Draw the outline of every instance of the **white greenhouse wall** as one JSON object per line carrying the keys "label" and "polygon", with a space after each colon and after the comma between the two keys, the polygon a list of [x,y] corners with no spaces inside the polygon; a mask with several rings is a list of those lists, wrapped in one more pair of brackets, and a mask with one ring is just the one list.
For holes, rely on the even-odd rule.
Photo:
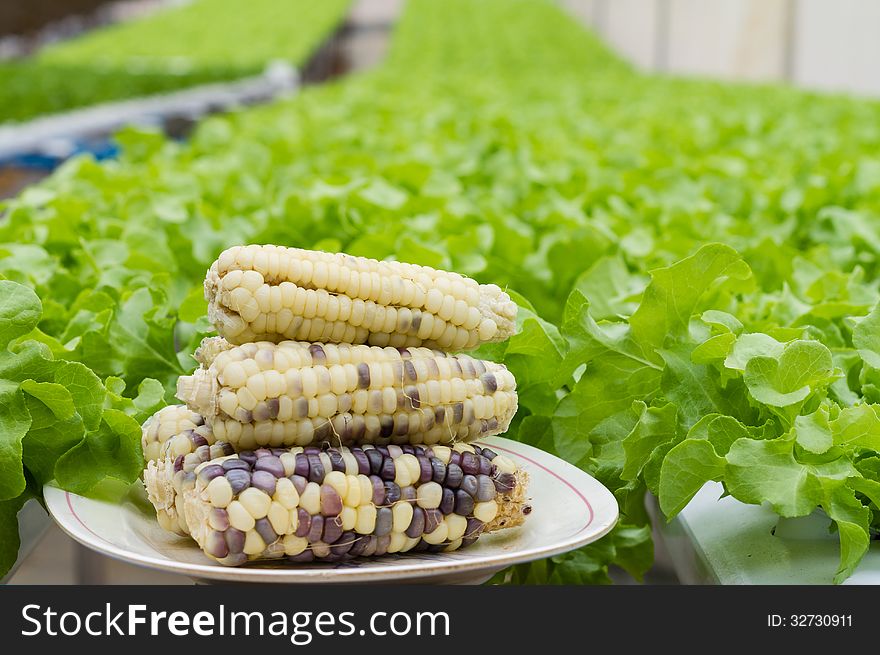
{"label": "white greenhouse wall", "polygon": [[788,81],[807,88],[880,96],[880,0],[561,0],[562,5],[586,24],[590,25],[616,50],[642,69],[722,78],[764,81]]}

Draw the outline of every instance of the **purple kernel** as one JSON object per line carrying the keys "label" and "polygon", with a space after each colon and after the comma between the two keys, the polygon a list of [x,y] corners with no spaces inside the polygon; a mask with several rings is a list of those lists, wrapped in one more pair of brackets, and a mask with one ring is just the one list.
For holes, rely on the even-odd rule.
{"label": "purple kernel", "polygon": [[490,477],[481,474],[477,476],[477,490],[474,497],[477,502],[484,502],[495,499],[496,491],[495,485]]}
{"label": "purple kernel", "polygon": [[308,478],[310,482],[321,483],[326,475],[323,464],[320,459],[317,453],[307,455],[308,459],[309,469]]}
{"label": "purple kernel", "polygon": [[255,463],[257,458],[256,454],[252,451],[243,451],[238,454],[239,459],[247,463],[248,465],[253,466]]}
{"label": "purple kernel", "polygon": [[205,544],[205,552],[218,559],[226,557],[229,553],[229,548],[225,539],[224,533],[211,530],[208,534]]}
{"label": "purple kernel", "polygon": [[343,533],[343,531],[340,523],[330,517],[323,520],[323,529],[321,537],[321,541],[328,544],[332,544],[339,540]]}
{"label": "purple kernel", "polygon": [[289,478],[294,485],[299,495],[303,493],[308,483],[307,479],[300,475],[296,474],[289,477]]}
{"label": "purple kernel", "polygon": [[491,463],[491,461],[483,457],[479,457],[479,474],[484,475],[492,475],[493,466]]}
{"label": "purple kernel", "polygon": [[412,520],[405,532],[406,535],[411,538],[419,538],[424,531],[425,523],[425,514],[423,509],[419,507],[414,507]]}
{"label": "purple kernel", "polygon": [[312,518],[310,514],[303,508],[299,508],[297,511],[297,516],[298,522],[295,534],[298,537],[305,537],[310,533]]}
{"label": "purple kernel", "polygon": [[432,464],[428,458],[424,456],[417,456],[420,469],[420,474],[418,482],[421,484],[431,481],[433,474]]}
{"label": "purple kernel", "polygon": [[476,475],[479,471],[479,460],[473,453],[467,452],[463,452],[461,455],[461,463],[460,465],[465,474]]}
{"label": "purple kernel", "polygon": [[346,468],[345,463],[341,454],[338,450],[333,449],[327,452],[331,463],[331,467],[333,471],[345,472]]}
{"label": "purple kernel", "polygon": [[242,553],[245,541],[245,533],[235,528],[230,528],[225,531],[225,540],[228,547],[228,552],[233,554]]}
{"label": "purple kernel", "polygon": [[483,448],[483,452],[480,454],[491,462],[494,458],[498,457],[498,453],[493,450],[487,448]]}
{"label": "purple kernel", "polygon": [[361,449],[353,449],[352,453],[358,465],[358,473],[362,475],[370,475],[370,462],[365,452]]}
{"label": "purple kernel", "polygon": [[241,459],[235,458],[231,458],[223,461],[221,465],[223,469],[227,471],[236,470],[244,470],[249,471],[251,467],[247,462]]}
{"label": "purple kernel", "polygon": [[199,479],[205,482],[209,482],[211,480],[224,474],[224,469],[220,466],[215,464],[213,465],[209,465],[203,468],[198,474]]}
{"label": "purple kernel", "polygon": [[348,552],[349,556],[353,557],[357,557],[362,555],[367,546],[369,542],[369,538],[364,536],[358,536],[354,538],[354,542]]}
{"label": "purple kernel", "polygon": [[267,518],[262,518],[255,521],[255,529],[265,542],[267,546],[276,541],[278,537]]}
{"label": "purple kernel", "polygon": [[371,475],[370,478],[373,490],[372,502],[377,506],[383,505],[385,502],[385,483],[377,475]]}
{"label": "purple kernel", "polygon": [[306,534],[307,540],[311,543],[315,543],[321,540],[324,529],[324,517],[320,515],[311,516],[311,523],[307,536]]}
{"label": "purple kernel", "polygon": [[226,557],[218,561],[225,566],[239,566],[246,563],[248,559],[247,555],[243,553],[239,553],[235,554],[230,554]]}
{"label": "purple kernel", "polygon": [[303,453],[298,453],[295,458],[295,468],[294,473],[298,476],[305,478],[308,478],[309,472],[309,465],[308,456]]}
{"label": "purple kernel", "polygon": [[365,451],[367,457],[370,465],[370,474],[374,475],[378,475],[382,467],[385,458],[383,456],[377,449],[372,448]]}
{"label": "purple kernel", "polygon": [[438,458],[432,457],[428,460],[432,469],[432,475],[431,480],[442,485],[444,483],[446,476],[446,465]]}
{"label": "purple kernel", "polygon": [[483,530],[484,526],[483,522],[475,518],[467,518],[467,526],[464,534],[464,538],[476,538]]}
{"label": "purple kernel", "polygon": [[450,489],[444,487],[442,493],[442,497],[439,509],[443,515],[447,515],[452,513],[454,509],[455,497],[454,492]]}
{"label": "purple kernel", "polygon": [[180,455],[174,460],[173,467],[174,472],[178,472],[183,470],[184,460],[184,456]]}
{"label": "purple kernel", "polygon": [[233,470],[227,471],[225,476],[231,487],[234,495],[237,495],[251,484],[251,475],[246,470],[234,469]]}
{"label": "purple kernel", "polygon": [[512,492],[516,485],[516,480],[514,475],[509,473],[503,473],[494,479],[494,484],[498,493],[505,494]]}
{"label": "purple kernel", "polygon": [[277,478],[284,477],[284,468],[280,458],[266,451],[267,454],[259,458],[256,462],[254,469],[269,472]]}
{"label": "purple kernel", "polygon": [[464,476],[460,485],[460,489],[464,491],[469,495],[473,496],[477,493],[478,485],[477,478],[473,475],[468,474]]}
{"label": "purple kernel", "polygon": [[399,486],[392,481],[386,481],[384,484],[384,499],[383,504],[392,505],[401,499],[401,490]]}
{"label": "purple kernel", "polygon": [[298,563],[313,562],[315,557],[312,551],[307,549],[302,552],[296,555],[292,556],[288,556],[287,559],[292,562]]}
{"label": "purple kernel", "polygon": [[251,486],[252,486],[264,492],[271,497],[274,493],[276,488],[277,478],[270,472],[263,470],[256,470],[251,477]]}
{"label": "purple kernel", "polygon": [[379,475],[382,479],[388,481],[394,480],[396,476],[396,468],[394,462],[394,460],[389,457],[384,459]]}
{"label": "purple kernel", "polygon": [[320,490],[320,509],[322,514],[327,517],[334,517],[339,515],[342,511],[343,503],[341,498],[336,490],[330,484],[322,484]]}
{"label": "purple kernel", "polygon": [[342,533],[338,539],[334,541],[331,547],[331,554],[335,557],[343,558],[349,555],[354,546],[358,541],[356,534],[350,531]]}
{"label": "purple kernel", "polygon": [[390,535],[386,535],[378,536],[376,542],[376,548],[374,554],[380,556],[386,554],[387,550],[390,545]]}
{"label": "purple kernel", "polygon": [[393,517],[392,510],[387,507],[380,507],[377,511],[376,524],[375,522],[374,535],[381,537],[388,535],[391,531],[393,523]]}
{"label": "purple kernel", "polygon": [[455,504],[454,511],[455,513],[463,516],[467,516],[471,515],[474,509],[474,500],[472,496],[461,489],[460,489],[455,492]]}
{"label": "purple kernel", "polygon": [[225,509],[215,508],[211,508],[210,513],[209,521],[212,527],[221,531],[226,531],[229,527],[228,515]]}
{"label": "purple kernel", "polygon": [[452,489],[457,489],[461,484],[464,474],[461,468],[456,463],[449,463],[446,467],[446,477],[443,485]]}
{"label": "purple kernel", "polygon": [[424,533],[432,533],[438,526],[443,519],[443,516],[438,509],[428,509],[424,511],[425,518]]}

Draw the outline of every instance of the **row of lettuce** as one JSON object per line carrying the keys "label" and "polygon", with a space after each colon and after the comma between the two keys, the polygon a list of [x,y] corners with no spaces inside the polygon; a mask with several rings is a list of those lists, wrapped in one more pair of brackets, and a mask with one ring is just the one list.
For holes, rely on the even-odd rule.
{"label": "row of lettuce", "polygon": [[167,92],[205,83],[234,79],[262,72],[271,61],[280,60],[295,65],[302,65],[341,21],[348,10],[350,0],[327,0],[320,2],[301,0],[252,0],[245,6],[233,0],[194,0],[183,4],[176,3],[141,18],[92,31],[82,36],[46,47],[32,57],[0,64],[0,122],[21,121],[40,115],[105,102]]}
{"label": "row of lettuce", "polygon": [[[654,557],[644,496],[650,489],[669,518],[679,512],[707,480],[721,481],[729,494],[746,503],[767,503],[783,517],[825,511],[840,536],[841,567],[827,579],[848,577],[865,552],[880,515],[880,322],[877,278],[880,243],[880,105],[771,87],[740,86],[643,76],[621,63],[552,3],[539,0],[411,0],[401,20],[387,62],[373,73],[309,91],[283,103],[204,121],[186,146],[147,132],[124,132],[122,159],[101,164],[79,158],[10,204],[0,231],[0,274],[35,291],[42,302],[20,289],[4,319],[19,327],[0,331],[12,345],[0,370],[0,388],[32,417],[22,442],[23,477],[19,475],[15,438],[5,440],[2,498],[52,478],[78,493],[110,493],[137,477],[137,420],[170,395],[175,377],[193,367],[192,346],[207,330],[200,284],[207,266],[227,245],[248,242],[287,244],[447,267],[509,288],[523,307],[518,335],[479,354],[505,362],[518,378],[521,408],[509,435],[553,452],[587,470],[615,492],[623,516],[611,536],[578,551],[505,571],[497,581],[548,583],[606,583],[612,563],[640,578]],[[67,362],[106,387],[102,413],[84,408],[65,380]],[[69,442],[44,435],[43,429],[68,434]]]}

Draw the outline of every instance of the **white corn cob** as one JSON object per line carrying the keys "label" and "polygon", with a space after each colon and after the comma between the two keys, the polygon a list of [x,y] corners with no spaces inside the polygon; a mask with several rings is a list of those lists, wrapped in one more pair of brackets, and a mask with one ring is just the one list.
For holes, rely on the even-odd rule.
{"label": "white corn cob", "polygon": [[286,446],[328,443],[340,445],[402,443],[437,444],[472,440],[506,431],[517,409],[515,378],[503,365],[462,355],[455,356],[423,348],[396,349],[362,345],[258,342],[226,347],[209,340],[196,355],[204,364],[191,375],[179,377],[177,396],[211,425],[215,439],[232,443],[236,449],[250,449],[259,446]]}
{"label": "white corn cob", "polygon": [[270,245],[235,246],[223,252],[206,273],[205,296],[209,303],[208,316],[220,334],[233,343],[291,340],[403,347],[421,346],[457,351],[477,348],[482,342],[503,340],[512,334],[518,306],[497,285],[484,285],[459,274],[411,264]]}

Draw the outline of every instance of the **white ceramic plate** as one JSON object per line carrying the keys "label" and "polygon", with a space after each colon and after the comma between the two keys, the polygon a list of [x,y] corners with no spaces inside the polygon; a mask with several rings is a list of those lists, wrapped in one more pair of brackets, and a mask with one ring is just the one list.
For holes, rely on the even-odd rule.
{"label": "white ceramic plate", "polygon": [[193,541],[170,534],[159,527],[148,503],[132,501],[114,504],[86,498],[49,486],[44,489],[48,509],[61,528],[79,542],[99,552],[134,564],[189,576],[202,580],[290,583],[425,582],[449,583],[486,581],[494,573],[510,565],[544,558],[572,550],[597,540],[612,529],[618,519],[618,506],[612,493],[592,477],[569,463],[530,446],[499,437],[492,437],[478,443],[512,458],[530,474],[529,495],[533,510],[523,526],[483,536],[474,545],[452,553],[392,555],[374,559],[332,564],[286,564],[278,561],[235,568],[221,566],[204,555]]}

